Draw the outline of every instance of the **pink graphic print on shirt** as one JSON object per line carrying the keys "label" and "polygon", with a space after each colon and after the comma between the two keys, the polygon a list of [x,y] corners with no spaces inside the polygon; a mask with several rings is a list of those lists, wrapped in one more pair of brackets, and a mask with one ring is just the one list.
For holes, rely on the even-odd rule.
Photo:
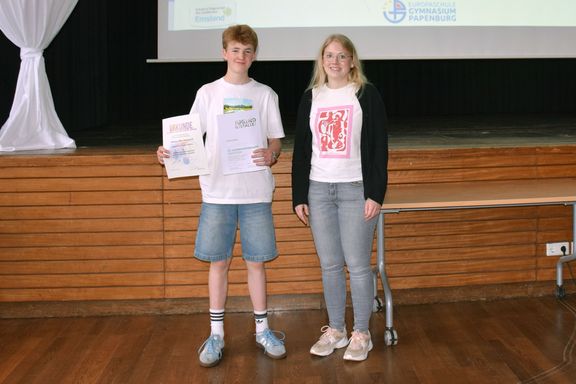
{"label": "pink graphic print on shirt", "polygon": [[342,106],[322,108],[318,109],[315,126],[320,157],[329,158],[350,158],[350,149],[352,134],[353,105]]}

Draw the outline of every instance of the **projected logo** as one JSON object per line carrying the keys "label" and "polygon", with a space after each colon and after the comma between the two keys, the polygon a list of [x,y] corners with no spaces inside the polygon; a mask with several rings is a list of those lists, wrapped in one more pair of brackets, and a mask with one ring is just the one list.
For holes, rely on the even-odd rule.
{"label": "projected logo", "polygon": [[401,23],[407,25],[438,25],[455,24],[457,21],[457,5],[455,1],[408,1],[405,3],[399,0],[385,0],[382,14],[387,21],[392,24],[397,24]]}
{"label": "projected logo", "polygon": [[221,27],[233,24],[236,18],[235,5],[233,2],[223,2],[215,1],[210,4],[203,4],[194,6],[191,11],[191,24],[196,27]]}
{"label": "projected logo", "polygon": [[407,14],[407,9],[405,5],[402,1],[398,0],[393,0],[391,1],[386,1],[384,8],[383,15],[390,23],[396,24],[402,22],[405,18]]}

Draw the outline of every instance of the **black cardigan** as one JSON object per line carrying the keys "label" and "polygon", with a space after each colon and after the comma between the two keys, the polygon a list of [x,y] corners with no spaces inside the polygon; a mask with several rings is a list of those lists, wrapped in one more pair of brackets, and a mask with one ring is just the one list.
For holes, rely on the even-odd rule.
{"label": "black cardigan", "polygon": [[[366,84],[357,94],[362,111],[361,152],[361,164],[365,198],[369,198],[382,205],[386,192],[387,182],[388,142],[386,127],[387,121],[385,107],[382,99],[377,89],[372,84]],[[308,89],[303,95],[298,108],[292,166],[292,192],[293,208],[301,204],[308,204],[309,177],[311,168],[312,144],[312,134],[309,123],[312,100],[312,90]]]}

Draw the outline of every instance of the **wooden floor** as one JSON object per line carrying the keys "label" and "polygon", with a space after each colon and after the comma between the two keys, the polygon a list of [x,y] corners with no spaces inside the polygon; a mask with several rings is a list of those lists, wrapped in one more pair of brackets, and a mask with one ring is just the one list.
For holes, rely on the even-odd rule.
{"label": "wooden floor", "polygon": [[[278,361],[269,360],[254,344],[252,315],[248,313],[231,313],[226,315],[226,346],[221,364],[213,368],[201,368],[197,361],[197,350],[209,331],[207,314],[187,315],[91,317],[79,318],[13,319],[0,320],[0,383],[53,384],[76,383],[179,383],[491,383],[576,383],[576,296],[570,294],[565,300],[558,300],[552,296],[507,300],[396,306],[394,324],[399,336],[398,346],[386,347],[383,340],[385,319],[382,312],[374,314],[371,327],[375,347],[365,362],[343,362],[343,349],[326,358],[313,357],[308,352],[310,346],[320,334],[319,328],[326,323],[325,312],[319,310],[275,312],[270,315],[271,327],[286,331],[288,358]],[[352,322],[349,312],[348,323]]]}

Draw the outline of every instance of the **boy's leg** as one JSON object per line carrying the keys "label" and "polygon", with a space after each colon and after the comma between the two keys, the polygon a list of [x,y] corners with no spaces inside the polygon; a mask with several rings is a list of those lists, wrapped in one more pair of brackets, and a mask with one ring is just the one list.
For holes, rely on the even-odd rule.
{"label": "boy's leg", "polygon": [[227,295],[228,281],[227,277],[231,259],[223,261],[213,262],[210,264],[208,284],[209,288],[210,316],[211,334],[216,334],[223,338],[224,338],[224,322],[223,324],[225,310],[225,306]]}
{"label": "boy's leg", "polygon": [[279,332],[283,337],[280,339],[269,329],[267,316],[266,283],[266,276],[264,262],[254,262],[246,261],[248,276],[248,283],[251,300],[253,305],[256,331],[256,342],[258,346],[262,348],[267,356],[276,359],[280,359],[286,357],[286,350],[283,342],[284,338],[284,333]]}
{"label": "boy's leg", "polygon": [[224,332],[223,323],[228,284],[227,276],[231,260],[237,224],[237,209],[235,205],[224,205],[203,203],[199,221],[195,247],[195,255],[198,259],[210,262],[210,266],[208,280],[210,304],[210,314],[211,334],[198,351],[200,364],[206,367],[210,367],[218,364],[222,357],[222,351],[224,347]]}
{"label": "boy's leg", "polygon": [[267,311],[266,279],[266,274],[265,267],[263,262],[254,262],[246,261],[248,285],[250,297],[251,299],[254,311]]}
{"label": "boy's leg", "polygon": [[243,255],[246,265],[249,291],[254,311],[261,313],[267,310],[266,275],[264,262],[274,259],[277,255],[277,250],[275,240],[275,234],[271,208],[271,203],[259,203],[255,204],[242,204],[238,206],[239,215],[238,216]]}
{"label": "boy's leg", "polygon": [[266,356],[278,359],[286,356],[286,350],[282,339],[278,339],[268,327],[267,310],[266,275],[264,262],[274,259],[277,255],[274,228],[272,217],[271,203],[258,203],[256,204],[245,204],[239,205],[239,221],[243,255],[247,268],[249,291],[254,310],[256,329],[256,339],[257,345],[264,349]]}
{"label": "boy's leg", "polygon": [[210,308],[217,309],[224,309],[226,303],[228,283],[228,271],[232,258],[222,261],[212,262],[210,263],[208,284],[209,286],[209,296]]}
{"label": "boy's leg", "polygon": [[202,203],[195,245],[195,257],[200,260],[210,262],[208,282],[209,287],[210,309],[224,309],[227,295],[228,280],[227,276],[232,257],[232,252],[235,241],[238,217],[237,205]]}
{"label": "boy's leg", "polygon": [[252,262],[246,261],[249,292],[253,307],[256,326],[256,333],[260,333],[269,328],[268,324],[267,311],[266,279],[266,273],[264,263],[258,262]]}

